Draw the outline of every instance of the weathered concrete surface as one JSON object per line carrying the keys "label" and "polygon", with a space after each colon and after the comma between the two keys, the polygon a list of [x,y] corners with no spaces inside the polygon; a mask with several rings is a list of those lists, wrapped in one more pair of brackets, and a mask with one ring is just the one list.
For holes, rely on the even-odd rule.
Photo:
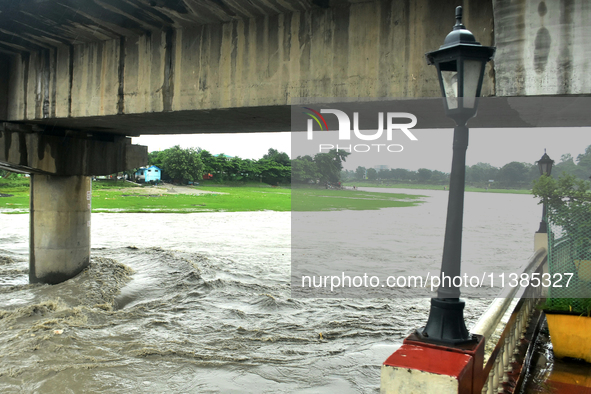
{"label": "weathered concrete surface", "polygon": [[558,95],[591,94],[591,8],[589,0],[571,0],[551,1],[529,0],[494,0],[495,43],[498,48],[495,57],[496,93],[501,96]]}
{"label": "weathered concrete surface", "polygon": [[[178,133],[243,132],[289,130],[289,105],[299,97],[394,97],[407,98],[436,97],[440,95],[434,68],[427,66],[423,54],[440,46],[453,24],[454,7],[463,2],[466,25],[482,44],[497,46],[496,59],[487,66],[483,96],[591,95],[590,51],[591,3],[585,0],[542,1],[538,0],[417,0],[215,0],[70,0],[20,1],[0,0],[0,98],[0,119],[127,135]],[[488,127],[519,126],[522,116],[517,114],[511,123],[494,116]],[[440,124],[447,126],[443,114]]]}
{"label": "weathered concrete surface", "polygon": [[7,119],[8,97],[9,71],[9,63],[10,59],[8,56],[4,56],[0,54],[0,119]]}
{"label": "weathered concrete surface", "polygon": [[[67,15],[63,29],[52,26],[38,32],[27,31],[27,37],[43,50],[14,51],[11,57],[7,120],[70,119],[120,115],[120,120],[131,115],[183,111],[185,117],[205,110],[241,108],[245,119],[249,116],[248,109],[290,105],[293,97],[436,97],[440,95],[435,70],[425,64],[424,53],[438,47],[453,25],[456,0],[289,1],[259,0],[253,2],[221,1],[162,1],[150,8],[140,1],[137,6],[141,13],[134,16],[124,10],[129,1],[111,1],[109,8],[101,2],[83,1],[79,6],[81,16]],[[492,3],[472,0],[465,2],[465,21],[485,46],[493,43]],[[114,38],[104,31],[114,23],[112,12],[121,14],[150,31],[137,34],[142,28],[119,31]],[[99,24],[96,40],[76,38],[73,32]],[[96,13],[99,5],[107,10],[104,21],[85,19],[85,13]],[[483,95],[495,94],[489,65]],[[165,28],[156,29],[155,13],[167,14],[171,21],[164,23]],[[175,4],[199,6],[185,14],[171,9]],[[239,12],[239,8],[249,7],[246,3],[261,7],[259,13]],[[18,37],[26,35],[22,27],[9,25]],[[174,123],[168,123],[161,133],[174,132]],[[0,34],[0,44],[9,45],[9,41]],[[54,10],[43,18],[58,18]],[[12,10],[19,19],[22,13]],[[54,35],[60,39],[49,42]]]}
{"label": "weathered concrete surface", "polygon": [[67,176],[76,175],[108,175],[147,164],[147,146],[131,145],[131,139],[119,136],[95,136],[82,132],[65,131],[56,135],[51,135],[45,130],[34,132],[34,128],[5,123],[0,126],[0,167],[21,172]]}
{"label": "weathered concrete surface", "polygon": [[31,175],[30,197],[30,259],[29,280],[31,284],[40,282],[53,284],[61,282],[75,276],[89,264],[90,249],[91,183],[90,176],[61,176]]}

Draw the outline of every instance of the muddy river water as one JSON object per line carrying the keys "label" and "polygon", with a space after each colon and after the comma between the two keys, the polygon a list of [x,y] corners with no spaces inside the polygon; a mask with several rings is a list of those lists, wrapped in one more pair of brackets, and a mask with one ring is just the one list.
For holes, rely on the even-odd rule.
{"label": "muddy river water", "polygon": [[[0,215],[0,392],[5,393],[141,393],[379,393],[380,365],[411,330],[425,324],[429,299],[293,299],[290,292],[291,214],[283,212],[222,213],[140,214],[101,213],[92,215],[92,261],[90,267],[74,279],[55,286],[28,284],[28,215]],[[541,209],[530,195],[466,193],[464,259],[494,260],[494,267],[524,264],[531,253]],[[394,243],[399,265],[416,265],[417,259],[436,268],[440,263],[447,191],[405,191],[426,196],[423,205],[364,212],[368,215],[382,215],[395,210],[398,220],[389,229],[377,229],[384,238],[396,233],[414,241]],[[468,299],[465,316],[470,326],[487,307],[491,299]],[[324,212],[328,221],[333,212]]]}

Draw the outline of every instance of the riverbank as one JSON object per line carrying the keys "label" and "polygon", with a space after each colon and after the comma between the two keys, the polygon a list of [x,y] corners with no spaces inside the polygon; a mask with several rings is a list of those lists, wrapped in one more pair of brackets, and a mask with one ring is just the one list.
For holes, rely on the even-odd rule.
{"label": "riverbank", "polygon": [[[166,184],[158,186],[141,186],[125,181],[94,181],[92,188],[92,212],[145,213],[153,212],[158,213],[232,212],[269,211],[285,212],[290,211],[374,210],[383,208],[412,206],[422,202],[421,196],[398,193],[376,193],[347,190],[303,189],[295,189],[280,187],[274,187],[264,184],[248,184],[244,186],[210,184],[195,186],[182,186]],[[0,185],[0,213],[10,214],[29,213],[29,188],[23,181]]]}
{"label": "riverbank", "polygon": [[[344,182],[342,186],[353,187],[351,186],[362,187],[389,188],[406,189],[429,190],[443,190],[445,185],[440,185],[405,183],[381,183],[365,181],[352,181],[350,182]],[[466,185],[465,190],[467,192],[503,193],[512,194],[531,194],[531,190],[525,189],[515,189],[481,188]],[[445,190],[449,190],[449,186],[445,186]]]}

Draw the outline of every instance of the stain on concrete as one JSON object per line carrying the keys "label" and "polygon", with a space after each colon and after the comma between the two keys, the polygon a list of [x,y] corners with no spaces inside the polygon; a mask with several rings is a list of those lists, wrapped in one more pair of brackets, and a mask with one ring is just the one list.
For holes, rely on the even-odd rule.
{"label": "stain on concrete", "polygon": [[57,91],[56,85],[57,83],[57,48],[53,48],[51,52],[51,64],[50,68],[51,84],[50,113],[48,117],[55,118],[56,116]]}
{"label": "stain on concrete", "polygon": [[[526,86],[527,70],[531,67],[525,64],[524,60],[526,33],[525,34],[526,22],[526,0],[496,0],[494,4],[494,19],[495,41],[497,48],[495,59],[496,76],[495,80],[496,86],[495,90],[497,95],[506,96],[521,96],[526,94]],[[526,49],[531,52],[531,47]]]}
{"label": "stain on concrete", "polygon": [[1,137],[2,136],[4,140],[3,142],[4,144],[4,155],[5,159],[10,157],[9,155],[12,143],[12,133],[8,131],[2,131]]}
{"label": "stain on concrete", "polygon": [[172,106],[174,91],[174,67],[173,62],[174,44],[174,34],[172,30],[166,31],[165,40],[164,71],[164,79],[162,89],[163,111],[167,112],[172,110]]}
{"label": "stain on concrete", "polygon": [[547,11],[547,7],[544,1],[541,1],[538,6],[538,14],[542,17],[544,17],[546,15]]}
{"label": "stain on concrete", "polygon": [[125,47],[126,37],[120,37],[119,46],[119,55],[118,78],[118,90],[117,113],[122,115],[125,111],[124,85],[125,81],[124,79],[125,75]]}
{"label": "stain on concrete", "polygon": [[549,31],[544,27],[540,27],[536,35],[535,41],[534,56],[534,68],[536,73],[540,74],[544,72],[547,64],[551,46],[552,40]]}
{"label": "stain on concrete", "polygon": [[72,117],[72,91],[73,87],[74,65],[74,46],[69,44],[68,49],[68,62],[69,66],[68,75],[68,113],[68,117]]}
{"label": "stain on concrete", "polygon": [[534,68],[537,74],[541,74],[545,71],[551,46],[552,40],[550,33],[547,28],[544,27],[544,17],[547,12],[547,7],[544,1],[541,1],[538,6],[538,13],[540,16],[542,26],[537,30],[534,46],[535,44],[534,53]]}
{"label": "stain on concrete", "polygon": [[27,118],[27,111],[28,83],[30,63],[30,56],[27,52],[21,56],[22,61],[23,75],[23,109],[24,107],[23,115],[23,119],[26,120]]}
{"label": "stain on concrete", "polygon": [[50,98],[49,100],[50,92],[50,80],[51,76],[50,71],[51,64],[50,51],[46,49],[43,54],[43,59],[41,63],[42,71],[42,113],[41,115],[43,119],[49,118],[50,112]]}
{"label": "stain on concrete", "polygon": [[572,32],[573,26],[574,0],[560,0],[560,22],[561,26],[560,31],[560,55],[558,59],[558,94],[567,94],[571,92],[572,80],[572,63],[573,59],[572,54],[573,39]]}
{"label": "stain on concrete", "polygon": [[28,155],[28,149],[26,139],[26,134],[22,133],[18,133],[19,142],[20,160],[19,164],[23,166],[27,166],[29,164]]}
{"label": "stain on concrete", "polygon": [[278,72],[279,66],[279,34],[277,34],[279,31],[279,15],[273,15],[268,18],[267,31],[268,36],[267,40],[268,56],[268,69],[267,74],[270,79]]}

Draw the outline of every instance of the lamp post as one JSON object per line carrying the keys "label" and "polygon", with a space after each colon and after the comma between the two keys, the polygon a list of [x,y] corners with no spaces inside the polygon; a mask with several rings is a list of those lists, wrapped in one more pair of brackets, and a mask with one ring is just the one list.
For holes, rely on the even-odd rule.
{"label": "lamp post", "polygon": [[[552,168],[554,162],[547,154],[545,148],[545,153],[537,163],[540,172],[540,176],[550,176]],[[538,229],[537,233],[547,233],[547,224],[545,219],[547,215],[547,208],[546,199],[544,199],[543,206],[543,214],[539,229]]]}
{"label": "lamp post", "polygon": [[486,63],[493,57],[496,48],[482,46],[462,23],[462,7],[456,7],[456,24],[447,36],[439,49],[426,54],[428,65],[436,65],[441,90],[444,100],[446,115],[455,121],[452,164],[445,236],[441,270],[441,282],[436,299],[432,297],[430,312],[426,326],[417,331],[417,336],[424,341],[452,345],[456,345],[471,341],[472,338],[465,325],[463,313],[465,302],[460,299],[460,288],[454,285],[452,280],[444,281],[447,277],[452,278],[461,276],[461,250],[463,215],[465,176],[465,160],[468,143],[468,132],[467,121],[476,115],[478,101],[481,91]]}

